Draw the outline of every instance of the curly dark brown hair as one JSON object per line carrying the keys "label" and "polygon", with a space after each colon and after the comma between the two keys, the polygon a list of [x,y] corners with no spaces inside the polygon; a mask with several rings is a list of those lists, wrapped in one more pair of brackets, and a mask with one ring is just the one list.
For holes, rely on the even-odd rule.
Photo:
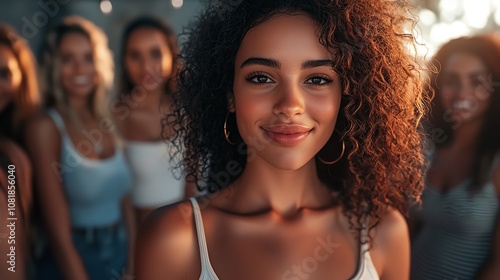
{"label": "curly dark brown hair", "polygon": [[[238,0],[209,2],[206,10],[193,25],[188,28],[183,36],[187,36],[182,49],[183,66],[178,78],[179,94],[175,96],[177,108],[169,120],[177,129],[176,142],[184,160],[179,166],[186,166],[188,177],[196,181],[198,188],[215,192],[230,185],[241,173],[230,172],[238,166],[242,171],[247,160],[247,145],[240,139],[236,145],[229,144],[224,137],[223,126],[228,110],[228,94],[232,93],[234,74],[234,59],[243,38],[248,30],[278,14],[306,14],[316,23],[319,40],[334,56],[334,69],[341,78],[343,95],[335,132],[329,142],[338,143],[340,134],[345,143],[345,153],[341,160],[334,165],[328,166],[317,161],[318,175],[329,188],[337,193],[346,215],[359,218],[368,215],[376,224],[389,206],[407,214],[410,202],[418,200],[423,187],[424,158],[422,152],[421,121],[427,99],[423,94],[419,63],[409,50],[416,43],[410,31],[414,28],[415,21],[409,12],[409,4],[403,1],[357,0]],[[324,147],[320,157],[330,159],[338,158],[338,152]],[[238,131],[234,121],[228,121],[228,131]]]}

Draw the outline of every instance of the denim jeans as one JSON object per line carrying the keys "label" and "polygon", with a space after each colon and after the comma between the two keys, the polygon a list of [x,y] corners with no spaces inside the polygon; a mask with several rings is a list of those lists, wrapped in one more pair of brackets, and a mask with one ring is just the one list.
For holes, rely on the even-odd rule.
{"label": "denim jeans", "polygon": [[[94,228],[73,230],[72,235],[73,243],[79,254],[85,267],[88,276],[90,280],[120,280],[127,261],[127,237],[123,225],[113,227],[105,228]],[[36,278],[39,280],[64,280],[49,247],[46,247],[42,255],[37,264]]]}

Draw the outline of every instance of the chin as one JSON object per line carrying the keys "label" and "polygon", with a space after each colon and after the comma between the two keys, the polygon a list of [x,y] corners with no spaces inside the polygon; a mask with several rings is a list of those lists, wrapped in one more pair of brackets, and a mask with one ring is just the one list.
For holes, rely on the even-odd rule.
{"label": "chin", "polygon": [[277,161],[276,158],[267,161],[277,169],[287,171],[295,171],[300,169],[312,162],[314,162],[314,158],[308,161],[303,159],[293,159],[285,157],[281,157]]}
{"label": "chin", "polygon": [[484,115],[482,115],[472,114],[462,118],[463,123],[472,123],[481,122],[485,120]]}
{"label": "chin", "polygon": [[90,87],[88,88],[78,88],[70,89],[66,92],[69,92],[71,96],[78,97],[89,97],[92,93],[94,91],[94,87]]}

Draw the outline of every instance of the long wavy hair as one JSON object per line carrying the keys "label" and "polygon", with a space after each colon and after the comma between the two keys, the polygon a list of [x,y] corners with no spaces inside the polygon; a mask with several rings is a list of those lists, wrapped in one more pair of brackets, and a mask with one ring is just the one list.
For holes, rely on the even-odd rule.
{"label": "long wavy hair", "polygon": [[1,134],[13,140],[20,140],[24,122],[39,110],[40,103],[39,86],[37,75],[37,66],[36,61],[31,50],[25,41],[17,35],[17,34],[11,27],[4,25],[0,25],[0,44],[7,46],[12,51],[18,62],[22,77],[20,92],[15,94],[14,99],[0,114],[0,120]]}
{"label": "long wavy hair", "polygon": [[[0,136],[18,143],[23,143],[23,131],[25,122],[38,112],[40,108],[40,101],[39,86],[37,72],[37,64],[34,56],[26,41],[17,34],[14,29],[6,25],[0,25],[0,44],[8,47],[14,55],[18,63],[22,78],[19,92],[15,93],[13,100],[0,112]],[[29,226],[29,214],[31,203],[31,195],[28,193],[23,193],[25,189],[16,187],[17,197],[19,197],[21,217],[25,226]],[[7,153],[0,149],[0,173],[8,174],[8,166],[17,162],[20,162],[18,158],[10,158]],[[25,186],[31,182],[31,178],[27,178],[31,175],[31,169],[24,166],[18,166],[17,182]],[[0,192],[4,193],[6,197],[8,192],[7,187],[7,182],[0,184]]]}
{"label": "long wavy hair", "polygon": [[157,18],[144,16],[136,19],[129,23],[126,27],[122,38],[121,49],[121,59],[122,69],[120,75],[118,89],[118,95],[121,96],[130,94],[135,86],[139,86],[134,84],[128,75],[127,71],[124,66],[127,43],[132,33],[138,29],[143,28],[150,28],[159,31],[165,38],[167,44],[172,55],[172,71],[165,84],[165,88],[164,90],[166,94],[170,94],[175,91],[176,86],[174,77],[176,76],[178,62],[179,50],[175,33],[168,23]]}
{"label": "long wavy hair", "polygon": [[[170,120],[176,129],[176,144],[183,155],[183,161],[178,167],[186,166],[187,179],[195,181],[200,189],[213,193],[228,186],[240,175],[227,170],[236,164],[244,169],[247,158],[247,146],[242,140],[234,146],[225,140],[223,127],[228,109],[228,96],[233,88],[235,56],[246,33],[255,26],[276,15],[283,14],[306,14],[316,23],[319,40],[334,56],[334,69],[341,78],[343,92],[340,110],[335,130],[329,142],[334,143],[345,142],[345,153],[341,160],[334,165],[328,166],[317,160],[318,176],[337,195],[346,215],[358,219],[355,227],[361,227],[361,218],[368,215],[376,225],[389,206],[407,214],[410,202],[418,200],[423,188],[424,157],[422,151],[422,138],[420,132],[420,122],[427,103],[422,88],[421,68],[417,60],[409,51],[409,46],[415,46],[415,41],[410,32],[416,22],[408,11],[409,5],[403,1],[357,0],[242,0],[238,1],[210,1],[207,9],[186,32],[187,37],[182,47],[182,69],[178,78],[179,92],[175,99],[177,108]],[[338,149],[324,147],[321,158],[332,159],[338,157]],[[235,121],[228,121],[228,131],[237,131]]]}
{"label": "long wavy hair", "polygon": [[[500,153],[500,133],[497,132],[500,127],[500,44],[492,37],[488,35],[477,35],[479,36],[457,38],[450,41],[441,47],[432,59],[432,63],[439,67],[444,66],[451,55],[457,53],[464,53],[469,54],[480,60],[485,66],[490,76],[486,77],[491,84],[488,89],[489,93],[488,107],[484,119],[480,133],[476,136],[478,140],[475,149],[475,157],[472,163],[472,178],[469,190],[474,193],[482,189],[486,182],[491,179],[490,174],[495,158]],[[436,93],[436,97],[431,101],[431,113],[429,117],[429,124],[428,129],[430,135],[440,135],[436,139],[432,139],[437,149],[444,147],[453,141],[454,137],[454,131],[459,123],[452,119],[446,116],[446,111],[439,95],[442,93],[440,87],[442,83],[442,76],[437,72],[430,75],[431,80],[430,87]]]}
{"label": "long wavy hair", "polygon": [[113,85],[114,71],[114,64],[112,54],[108,46],[108,42],[107,37],[103,31],[91,22],[79,16],[68,16],[47,35],[42,55],[41,72],[46,106],[51,107],[60,106],[67,109],[67,97],[62,86],[60,79],[60,60],[59,45],[65,35],[77,33],[83,35],[88,38],[91,44],[93,52],[93,61],[96,69],[97,81],[96,87],[89,98],[89,106],[93,114],[99,118],[109,116],[108,97]]}

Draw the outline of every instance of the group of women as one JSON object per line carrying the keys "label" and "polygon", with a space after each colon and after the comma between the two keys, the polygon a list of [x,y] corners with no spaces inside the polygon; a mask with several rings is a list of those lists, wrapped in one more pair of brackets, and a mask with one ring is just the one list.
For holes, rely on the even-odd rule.
{"label": "group of women", "polygon": [[[124,33],[121,61],[124,70],[118,80],[120,90],[113,94],[114,66],[112,54],[107,44],[107,38],[100,28],[80,17],[72,16],[66,18],[48,34],[41,56],[40,78],[38,80],[33,56],[25,42],[8,27],[1,27],[2,114],[2,195],[2,217],[7,214],[9,189],[3,187],[7,181],[9,166],[15,166],[14,195],[18,217],[15,274],[8,270],[10,257],[2,253],[2,273],[9,279],[25,279],[29,273],[35,274],[37,279],[111,279],[114,274],[132,273],[135,234],[139,225],[149,213],[157,207],[180,200],[186,195],[184,179],[169,172],[171,163],[168,151],[163,140],[161,118],[172,109],[171,93],[174,88],[172,74],[177,68],[175,61],[178,51],[172,29],[162,21],[146,17],[131,22]],[[30,254],[35,256],[29,268],[24,261]],[[30,240],[34,240],[33,248],[28,248]]]}
{"label": "group of women", "polygon": [[[9,259],[2,260],[0,275],[22,280],[26,271],[35,271],[37,279],[172,279],[237,280],[316,279],[378,279],[391,280],[498,279],[500,275],[500,87],[500,42],[489,34],[459,38],[444,44],[425,68],[407,47],[417,44],[406,28],[414,24],[406,1],[348,0],[225,0],[209,2],[200,16],[188,28],[180,57],[173,31],[159,20],[141,17],[125,28],[120,59],[122,69],[114,95],[109,94],[113,84],[113,62],[103,31],[82,18],[68,17],[47,36],[46,48],[41,57],[42,91],[36,85],[34,61],[27,47],[10,29],[2,28],[0,41],[1,179],[10,184],[9,168],[16,167],[17,273],[8,272]],[[38,239],[35,261],[27,262],[31,238]],[[0,206],[6,210],[10,188],[2,186]],[[44,95],[44,111],[39,113],[39,91]],[[39,231],[33,232],[33,220],[43,221]]]}

